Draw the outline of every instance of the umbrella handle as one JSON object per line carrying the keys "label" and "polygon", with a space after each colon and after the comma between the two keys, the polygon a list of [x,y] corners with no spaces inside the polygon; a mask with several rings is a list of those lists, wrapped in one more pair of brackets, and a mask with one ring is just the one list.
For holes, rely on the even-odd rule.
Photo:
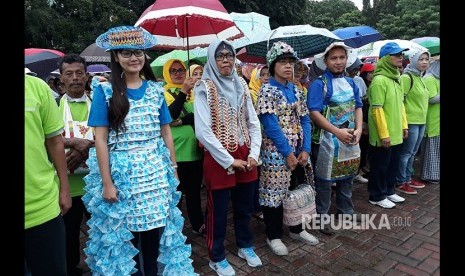
{"label": "umbrella handle", "polygon": [[276,31],[276,29],[272,31],[269,36],[267,40],[267,51],[270,49],[269,44],[270,40],[269,42],[270,39]]}

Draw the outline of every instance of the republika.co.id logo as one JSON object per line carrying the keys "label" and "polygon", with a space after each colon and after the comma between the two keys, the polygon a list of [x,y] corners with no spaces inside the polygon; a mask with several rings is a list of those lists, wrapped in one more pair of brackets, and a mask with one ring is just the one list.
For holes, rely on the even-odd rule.
{"label": "republika.co.id logo", "polygon": [[332,214],[314,214],[312,215],[304,214],[301,219],[303,227],[307,229],[316,229],[314,230],[324,229],[326,225],[330,225],[333,230],[366,230],[370,229],[374,230],[385,229],[390,229],[393,227],[398,227],[411,226],[411,217],[404,217],[396,216],[389,218],[387,214],[340,214],[336,215]]}

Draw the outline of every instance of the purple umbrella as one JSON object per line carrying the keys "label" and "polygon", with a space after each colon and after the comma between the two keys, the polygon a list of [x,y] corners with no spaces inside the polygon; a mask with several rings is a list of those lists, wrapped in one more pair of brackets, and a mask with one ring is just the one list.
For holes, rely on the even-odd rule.
{"label": "purple umbrella", "polygon": [[111,71],[111,69],[107,66],[103,64],[93,64],[88,66],[87,67],[87,72],[90,73],[94,74],[101,73],[110,73]]}

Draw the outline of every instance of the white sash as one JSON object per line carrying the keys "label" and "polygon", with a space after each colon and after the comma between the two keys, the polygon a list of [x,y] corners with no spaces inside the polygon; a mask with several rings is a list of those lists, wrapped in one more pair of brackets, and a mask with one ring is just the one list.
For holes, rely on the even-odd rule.
{"label": "white sash", "polygon": [[[79,138],[91,140],[94,140],[94,136],[93,129],[87,125],[87,120],[83,121],[74,121],[69,107],[67,98],[62,101],[64,113],[63,111],[64,131],[65,129],[64,138]],[[77,169],[70,171],[68,169],[68,174],[84,174],[89,172],[89,169],[84,161]],[[88,114],[90,113],[91,101],[86,95],[85,98],[88,110]],[[69,151],[69,149],[65,149],[65,153]]]}

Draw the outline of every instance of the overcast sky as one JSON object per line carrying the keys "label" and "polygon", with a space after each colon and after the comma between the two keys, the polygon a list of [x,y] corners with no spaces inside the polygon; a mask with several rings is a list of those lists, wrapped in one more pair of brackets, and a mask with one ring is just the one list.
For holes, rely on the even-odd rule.
{"label": "overcast sky", "polygon": [[[363,5],[362,1],[364,0],[349,0],[352,1],[359,10],[362,10],[363,6]],[[315,0],[318,1],[323,1],[321,0]]]}
{"label": "overcast sky", "polygon": [[350,0],[356,5],[359,10],[362,10],[363,7],[362,0]]}

